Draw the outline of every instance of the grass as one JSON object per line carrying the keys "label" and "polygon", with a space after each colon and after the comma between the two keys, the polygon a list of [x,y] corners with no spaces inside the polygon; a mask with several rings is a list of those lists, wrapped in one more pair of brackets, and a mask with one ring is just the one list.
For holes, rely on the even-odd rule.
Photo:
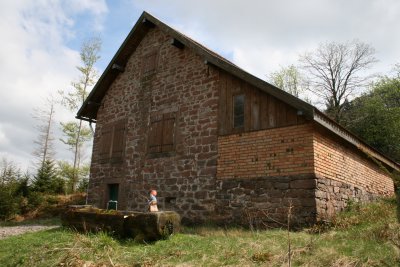
{"label": "grass", "polygon": [[[0,240],[0,266],[84,266],[152,266],[287,266],[288,259],[287,246],[287,231],[278,229],[262,231],[252,231],[240,228],[221,228],[209,226],[186,228],[179,234],[173,236],[168,240],[163,240],[150,244],[140,244],[130,240],[117,240],[103,233],[93,234],[81,234],[62,228],[22,235]],[[396,220],[396,208],[393,200],[384,200],[364,206],[354,205],[350,210],[339,215],[328,229],[315,228],[291,233],[292,255],[292,266],[400,266],[400,227]]]}

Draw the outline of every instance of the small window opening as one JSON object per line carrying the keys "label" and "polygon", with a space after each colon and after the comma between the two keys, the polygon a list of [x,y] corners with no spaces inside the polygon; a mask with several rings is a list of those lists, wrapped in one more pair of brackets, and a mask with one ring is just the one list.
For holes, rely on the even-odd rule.
{"label": "small window opening", "polygon": [[233,98],[233,123],[234,128],[239,128],[244,127],[244,104],[245,98],[244,94],[240,94],[242,95],[235,95]]}

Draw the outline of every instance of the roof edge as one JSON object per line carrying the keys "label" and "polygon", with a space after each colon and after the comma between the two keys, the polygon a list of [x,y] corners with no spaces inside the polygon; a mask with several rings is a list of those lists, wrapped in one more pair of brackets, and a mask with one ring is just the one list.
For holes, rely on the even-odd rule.
{"label": "roof edge", "polygon": [[325,128],[329,130],[343,139],[355,146],[366,154],[371,156],[377,160],[398,171],[400,171],[400,165],[396,162],[366,143],[336,122],[331,119],[320,111],[315,108],[314,117],[314,121],[321,125]]}

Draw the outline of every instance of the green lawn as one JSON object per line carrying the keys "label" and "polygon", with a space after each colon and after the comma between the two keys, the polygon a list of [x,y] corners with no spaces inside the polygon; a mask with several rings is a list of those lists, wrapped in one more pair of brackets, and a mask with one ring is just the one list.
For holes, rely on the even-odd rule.
{"label": "green lawn", "polygon": [[[63,229],[56,229],[6,238],[0,241],[0,266],[83,266],[86,262],[86,266],[236,266],[288,266],[288,233],[283,230],[252,231],[239,228],[204,227],[184,228],[183,232],[173,236],[168,240],[164,240],[149,244],[138,244],[131,240],[117,240],[103,233],[86,235]],[[351,211],[341,214],[335,221],[333,226],[327,231],[317,233],[319,228],[313,229],[314,234],[307,230],[290,233],[292,266],[400,266],[400,226],[396,221],[395,206],[394,201],[386,200],[365,206],[355,206]]]}

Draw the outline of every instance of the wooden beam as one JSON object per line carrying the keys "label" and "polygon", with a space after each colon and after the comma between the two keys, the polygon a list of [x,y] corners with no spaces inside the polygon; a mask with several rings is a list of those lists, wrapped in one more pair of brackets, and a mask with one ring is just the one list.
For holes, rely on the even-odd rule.
{"label": "wooden beam", "polygon": [[114,63],[111,68],[111,69],[116,70],[120,72],[124,72],[125,69],[124,66],[122,66],[118,64]]}
{"label": "wooden beam", "polygon": [[172,45],[180,49],[183,49],[185,47],[184,44],[175,38],[172,38],[170,42],[171,44]]}
{"label": "wooden beam", "polygon": [[143,18],[142,23],[150,28],[154,28],[155,26],[155,24],[153,22],[146,18]]}

